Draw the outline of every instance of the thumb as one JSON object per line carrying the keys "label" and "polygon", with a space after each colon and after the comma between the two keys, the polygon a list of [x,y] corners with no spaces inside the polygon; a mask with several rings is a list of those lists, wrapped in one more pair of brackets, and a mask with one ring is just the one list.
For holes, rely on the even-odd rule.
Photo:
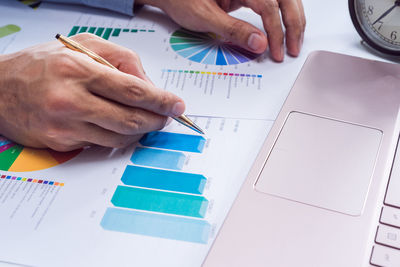
{"label": "thumb", "polygon": [[267,39],[264,33],[260,30],[254,26],[246,22],[231,16],[221,9],[216,16],[209,20],[205,20],[205,26],[209,32],[213,32],[223,37],[225,41],[232,42],[232,43],[252,52],[258,54],[263,53],[267,49],[268,43]]}

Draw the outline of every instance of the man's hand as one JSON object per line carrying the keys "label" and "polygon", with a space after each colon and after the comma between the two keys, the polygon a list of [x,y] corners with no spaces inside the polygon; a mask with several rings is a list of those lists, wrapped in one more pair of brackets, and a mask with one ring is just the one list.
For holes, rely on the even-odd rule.
{"label": "man's hand", "polygon": [[93,144],[110,147],[122,147],[138,140],[143,133],[163,128],[167,120],[167,116],[180,116],[185,108],[183,101],[175,95],[154,87],[145,75],[140,61],[136,54],[129,50],[106,41],[94,35],[83,34],[71,37],[104,58],[121,71],[114,70],[98,63],[85,55],[66,48],[56,41],[24,50],[13,54],[0,56],[0,105],[0,133],[22,144],[37,147],[49,147],[62,152]]}
{"label": "man's hand", "polygon": [[[263,53],[269,44],[270,55],[274,60],[279,62],[283,60],[284,56],[284,39],[286,39],[287,52],[292,56],[298,56],[300,52],[303,40],[306,21],[301,0],[136,0],[135,3],[140,4],[149,4],[160,8],[170,16],[175,22],[188,29],[203,32],[213,32],[221,36],[227,41],[229,41],[255,53]],[[248,7],[261,16],[265,31],[267,32],[267,36],[257,28],[246,22],[230,16],[226,13],[242,6]],[[284,35],[280,14],[282,14],[282,19],[286,32]]]}

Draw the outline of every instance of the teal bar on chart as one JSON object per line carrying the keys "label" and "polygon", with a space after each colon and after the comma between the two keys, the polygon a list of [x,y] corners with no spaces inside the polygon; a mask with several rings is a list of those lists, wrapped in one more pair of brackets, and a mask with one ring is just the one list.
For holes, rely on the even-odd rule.
{"label": "teal bar on chart", "polygon": [[175,170],[182,170],[186,157],[182,152],[164,150],[149,148],[137,147],[131,157],[131,161],[135,164],[145,166]]}
{"label": "teal bar on chart", "polygon": [[112,34],[113,37],[118,37],[120,35],[121,31],[121,29],[120,28],[116,28],[116,30],[115,28]]}
{"label": "teal bar on chart", "polygon": [[189,242],[207,244],[209,239],[211,229],[211,225],[207,221],[181,217],[143,212],[131,210],[112,208],[108,208],[105,213],[100,224],[103,228],[107,230],[162,238],[168,239],[185,241]]}
{"label": "teal bar on chart", "polygon": [[79,33],[83,33],[87,31],[88,29],[88,27],[84,26],[85,27],[81,27],[79,31]]}
{"label": "teal bar on chart", "polygon": [[169,192],[122,186],[118,186],[113,196],[111,201],[114,206],[118,207],[165,213],[193,217],[204,218],[208,207],[208,200],[202,196],[182,194]]}
{"label": "teal bar on chart", "polygon": [[90,27],[88,31],[90,33],[94,34],[96,30],[96,27]]}
{"label": "teal bar on chart", "polygon": [[160,148],[190,152],[201,153],[204,148],[206,140],[203,136],[184,134],[156,131],[158,132],[152,132],[145,135],[139,142],[144,146]]}
{"label": "teal bar on chart", "polygon": [[99,29],[98,27],[95,34],[100,37],[101,37],[103,33],[105,28],[101,27]]}
{"label": "teal bar on chart", "polygon": [[106,29],[103,36],[102,35],[103,39],[108,40],[110,36],[113,29],[111,28],[106,28]]}
{"label": "teal bar on chart", "polygon": [[164,190],[171,191],[182,192],[192,194],[202,194],[204,190],[207,180],[203,175],[198,174],[188,173],[157,169],[135,166],[128,165],[125,170],[121,179],[125,185],[134,186]]}
{"label": "teal bar on chart", "polygon": [[78,26],[74,26],[71,30],[69,34],[68,35],[68,36],[72,36],[76,35],[80,27]]}

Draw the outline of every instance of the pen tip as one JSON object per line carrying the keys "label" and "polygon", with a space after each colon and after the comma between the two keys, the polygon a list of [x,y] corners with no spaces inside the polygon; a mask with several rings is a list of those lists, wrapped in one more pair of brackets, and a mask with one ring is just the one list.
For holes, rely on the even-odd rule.
{"label": "pen tip", "polygon": [[57,39],[59,39],[60,35],[61,34],[58,34],[54,37]]}

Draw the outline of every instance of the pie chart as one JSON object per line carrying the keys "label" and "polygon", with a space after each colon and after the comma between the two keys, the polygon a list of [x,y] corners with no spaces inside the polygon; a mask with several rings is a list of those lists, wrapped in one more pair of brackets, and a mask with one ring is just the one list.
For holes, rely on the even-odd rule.
{"label": "pie chart", "polygon": [[15,143],[1,136],[0,137],[0,170],[4,171],[17,172],[21,172],[36,171],[45,169],[56,166],[63,163],[68,161],[77,156],[82,150],[82,149],[69,152],[58,152],[48,149],[37,149],[25,147],[21,145]]}
{"label": "pie chart", "polygon": [[170,44],[173,50],[181,56],[195,62],[204,64],[217,65],[232,65],[244,63],[257,58],[259,55],[250,52],[232,44],[224,42],[216,35],[212,33],[202,33],[194,32],[184,29],[178,29],[170,36]]}

